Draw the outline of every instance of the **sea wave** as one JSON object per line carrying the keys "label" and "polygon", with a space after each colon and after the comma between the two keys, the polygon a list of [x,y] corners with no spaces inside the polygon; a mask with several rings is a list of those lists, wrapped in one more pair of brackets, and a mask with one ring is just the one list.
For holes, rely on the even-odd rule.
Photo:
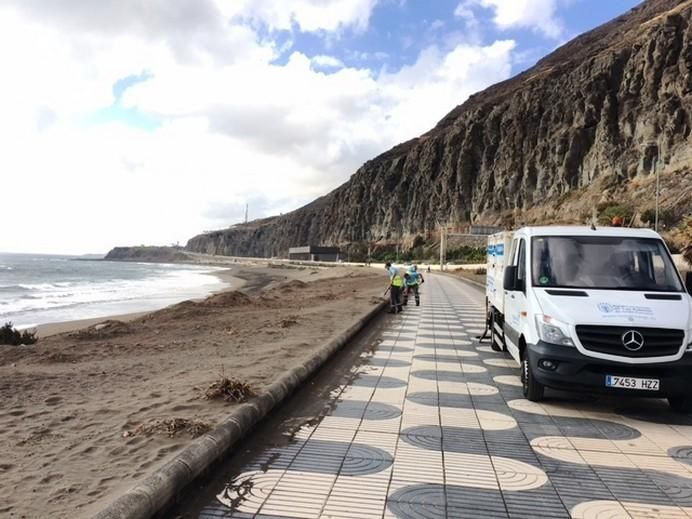
{"label": "sea wave", "polygon": [[195,268],[181,268],[175,269],[154,269],[142,273],[142,278],[122,278],[131,275],[131,271],[125,270],[120,278],[117,272],[100,279],[64,280],[55,279],[48,282],[23,282],[10,285],[0,285],[0,291],[3,295],[3,303],[0,307],[0,320],[10,318],[18,323],[54,322],[104,316],[159,308],[185,299],[201,297],[225,285],[211,273],[221,269],[212,267],[203,269]]}

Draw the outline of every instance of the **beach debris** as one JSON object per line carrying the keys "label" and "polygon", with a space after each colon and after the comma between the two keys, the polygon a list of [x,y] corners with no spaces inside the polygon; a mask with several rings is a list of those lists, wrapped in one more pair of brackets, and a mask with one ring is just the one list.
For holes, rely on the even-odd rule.
{"label": "beach debris", "polygon": [[307,287],[307,283],[296,279],[289,281],[285,282],[278,285],[277,288],[283,291],[289,292],[293,290],[300,289]]}
{"label": "beach debris", "polygon": [[36,336],[36,332],[30,332],[29,330],[19,331],[14,328],[12,322],[7,322],[4,326],[0,327],[0,344],[15,346],[35,344],[38,340]]}
{"label": "beach debris", "polygon": [[221,307],[231,307],[252,304],[252,299],[247,295],[238,291],[228,291],[215,294],[210,296],[200,303],[204,306]]}
{"label": "beach debris", "polygon": [[293,316],[288,316],[287,318],[283,319],[279,322],[280,327],[283,328],[288,328],[298,324],[298,316],[291,315]]}
{"label": "beach debris", "polygon": [[128,437],[132,434],[150,436],[156,434],[165,434],[169,437],[174,437],[180,433],[185,433],[195,438],[211,430],[211,425],[206,422],[200,420],[183,418],[171,418],[167,419],[156,419],[139,425],[133,433],[126,431],[123,433],[123,437]]}
{"label": "beach debris", "polygon": [[72,354],[68,354],[60,352],[49,352],[45,354],[40,356],[38,360],[39,363],[44,363],[48,364],[53,363],[76,363],[79,357]]}
{"label": "beach debris", "polygon": [[76,339],[84,340],[103,339],[116,337],[134,332],[131,326],[124,322],[116,320],[107,320],[102,322],[74,332],[70,333],[69,336]]}
{"label": "beach debris", "polygon": [[194,301],[186,300],[150,314],[144,319],[148,322],[155,322],[159,323],[195,317],[208,314],[209,308],[230,308],[242,306],[248,306],[254,303],[253,299],[244,293],[236,291],[229,291],[212,295],[201,301]]}
{"label": "beach debris", "polygon": [[219,379],[210,385],[204,392],[204,399],[209,400],[218,399],[222,399],[228,402],[241,402],[254,395],[254,391],[249,384],[236,379],[229,379],[222,374]]}

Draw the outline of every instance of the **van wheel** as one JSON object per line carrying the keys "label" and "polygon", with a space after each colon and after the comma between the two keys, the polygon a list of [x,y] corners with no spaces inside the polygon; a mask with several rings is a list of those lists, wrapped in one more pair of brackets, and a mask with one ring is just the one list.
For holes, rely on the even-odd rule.
{"label": "van wheel", "polygon": [[497,333],[495,329],[495,313],[492,311],[489,320],[490,331],[491,333],[490,337],[491,343],[491,350],[498,352],[502,351],[502,347],[496,344],[496,339]]}
{"label": "van wheel", "polygon": [[678,396],[668,398],[669,405],[672,410],[676,412],[686,413],[692,411],[692,397],[688,395],[676,395]]}
{"label": "van wheel", "polygon": [[521,377],[524,398],[537,403],[543,399],[544,395],[545,386],[544,386],[534,379],[533,371],[528,360],[528,353],[525,351],[522,357],[521,370],[522,370]]}

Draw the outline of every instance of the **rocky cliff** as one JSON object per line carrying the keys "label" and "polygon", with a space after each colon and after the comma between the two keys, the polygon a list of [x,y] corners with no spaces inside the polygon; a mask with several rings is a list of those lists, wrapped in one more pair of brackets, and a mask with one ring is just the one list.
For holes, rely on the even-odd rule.
{"label": "rocky cliff", "polygon": [[363,165],[349,181],[329,194],[294,212],[194,237],[185,247],[193,251],[229,255],[273,256],[284,254],[290,246],[309,244],[347,245],[356,242],[380,242],[397,239],[411,244],[417,235],[433,241],[437,222],[501,224],[508,226],[537,222],[581,223],[615,206],[636,223],[651,218],[655,169],[661,175],[661,198],[667,226],[679,225],[692,210],[692,148],[690,144],[692,105],[692,0],[650,0],[628,13],[568,43],[520,75],[477,94],[450,112],[432,131],[392,149]]}

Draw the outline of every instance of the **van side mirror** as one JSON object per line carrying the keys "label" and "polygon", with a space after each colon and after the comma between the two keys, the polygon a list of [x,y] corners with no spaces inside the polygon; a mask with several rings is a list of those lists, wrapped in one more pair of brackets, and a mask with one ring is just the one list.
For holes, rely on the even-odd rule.
{"label": "van side mirror", "polygon": [[524,280],[518,279],[518,266],[509,266],[505,268],[503,282],[503,286],[504,290],[509,291],[525,291],[525,285]]}
{"label": "van side mirror", "polygon": [[686,282],[685,282],[688,293],[692,295],[692,271],[686,273]]}

